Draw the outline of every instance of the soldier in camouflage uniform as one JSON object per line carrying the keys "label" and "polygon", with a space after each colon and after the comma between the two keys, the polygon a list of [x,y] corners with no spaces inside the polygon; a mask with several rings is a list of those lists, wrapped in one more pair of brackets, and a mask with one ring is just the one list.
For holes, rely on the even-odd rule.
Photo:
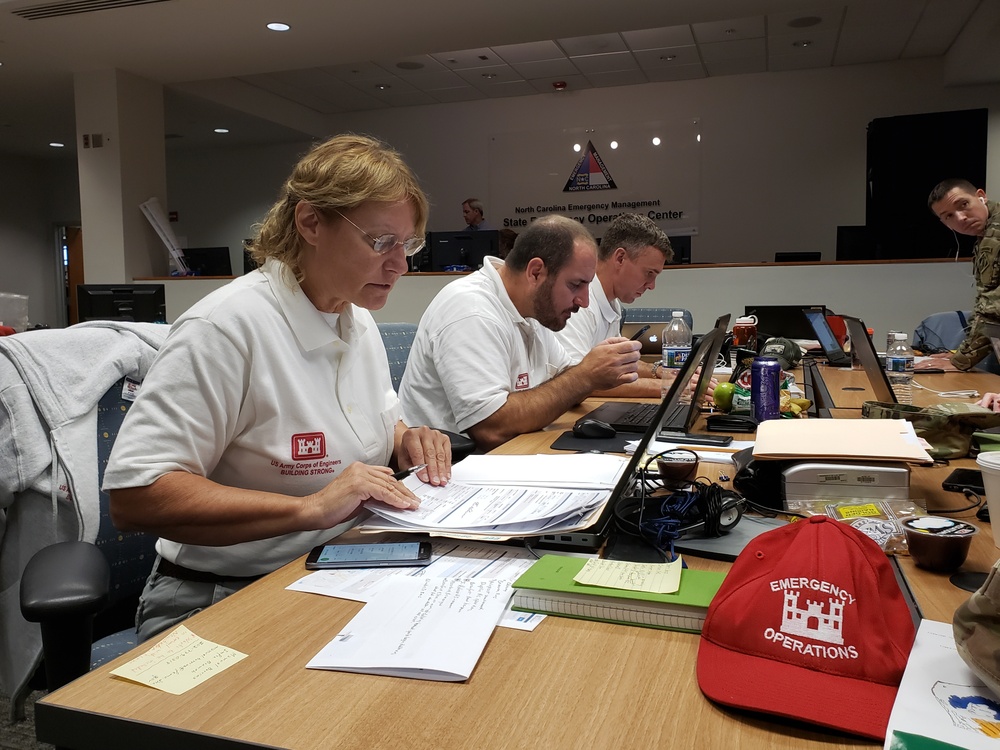
{"label": "soldier in camouflage uniform", "polygon": [[962,658],[983,682],[1000,697],[1000,560],[993,567],[982,587],[957,609],[953,618],[953,626],[957,649]]}
{"label": "soldier in camouflage uniform", "polygon": [[977,291],[974,306],[974,316],[965,340],[951,356],[951,363],[958,370],[967,371],[991,353],[992,347],[991,339],[983,334],[983,323],[1000,323],[1000,203],[988,201],[984,190],[976,188],[966,180],[950,179],[937,184],[928,197],[928,206],[944,225],[958,233],[979,237],[973,251],[972,259]]}

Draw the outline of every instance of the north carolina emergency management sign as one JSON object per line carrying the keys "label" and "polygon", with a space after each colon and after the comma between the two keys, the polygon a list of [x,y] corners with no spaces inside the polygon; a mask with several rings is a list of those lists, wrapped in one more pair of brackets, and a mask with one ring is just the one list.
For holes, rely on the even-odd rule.
{"label": "north carolina emergency management sign", "polygon": [[589,140],[583,154],[576,164],[562,192],[616,189],[615,183],[599,154],[593,146]]}

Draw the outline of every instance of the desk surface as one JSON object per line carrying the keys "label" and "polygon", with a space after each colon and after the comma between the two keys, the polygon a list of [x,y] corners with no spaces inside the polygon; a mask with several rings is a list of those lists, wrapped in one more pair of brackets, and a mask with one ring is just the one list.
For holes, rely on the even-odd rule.
{"label": "desk surface", "polygon": [[[549,616],[533,633],[497,628],[468,682],[447,683],[311,670],[303,666],[360,610],[361,603],[287,591],[283,588],[305,572],[300,559],[188,620],[187,624],[197,635],[247,653],[249,657],[184,695],[176,696],[111,678],[108,671],[148,649],[149,643],[73,682],[35,705],[39,739],[63,746],[84,749],[276,747],[315,748],[569,748],[590,747],[639,748],[822,748],[873,747],[876,743],[786,723],[774,718],[724,709],[704,699],[697,686],[695,670],[698,635]],[[901,564],[927,618],[946,621],[969,594],[951,585],[947,576],[919,570],[905,557]],[[545,431],[523,436],[497,450],[511,454],[545,451],[562,430],[597,404],[586,401]],[[913,485],[926,496],[930,510],[964,505],[963,495],[942,491],[939,482],[952,467],[921,468],[914,472]],[[998,556],[988,525],[975,539],[965,570],[986,572]],[[729,564],[689,557],[690,565],[724,571]],[[702,473],[726,470],[725,464],[707,464]],[[976,524],[971,512],[959,515]]]}

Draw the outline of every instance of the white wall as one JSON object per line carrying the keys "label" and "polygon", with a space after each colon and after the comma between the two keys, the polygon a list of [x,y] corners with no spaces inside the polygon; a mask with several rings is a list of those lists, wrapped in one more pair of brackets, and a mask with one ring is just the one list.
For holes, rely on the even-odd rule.
{"label": "white wall", "polygon": [[[694,242],[695,263],[751,262],[773,257],[774,251],[820,250],[828,261],[834,258],[836,225],[865,224],[866,126],[873,118],[956,109],[989,107],[1000,113],[1000,86],[944,88],[940,60],[916,60],[884,64],[725,77],[348,114],[335,119],[335,130],[373,133],[400,149],[419,176],[432,201],[430,229],[452,229],[460,227],[460,202],[475,193],[489,204],[488,140],[491,134],[549,128],[606,127],[679,115],[698,117],[702,123],[701,232]],[[235,265],[240,262],[240,244],[271,203],[294,161],[309,143],[269,147],[168,154],[168,208],[180,214],[174,230],[192,246],[229,245]],[[989,150],[987,188],[1000,182],[1000,149]],[[996,114],[990,122],[991,142],[1000,143]]]}

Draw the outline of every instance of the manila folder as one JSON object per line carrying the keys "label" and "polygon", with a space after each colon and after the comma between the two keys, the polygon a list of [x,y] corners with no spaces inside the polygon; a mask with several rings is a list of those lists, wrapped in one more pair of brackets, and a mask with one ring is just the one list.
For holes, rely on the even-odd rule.
{"label": "manila folder", "polygon": [[932,458],[921,445],[911,423],[905,420],[863,419],[779,419],[764,421],[758,425],[752,456],[757,459],[836,458],[849,460],[868,459],[892,460],[921,463],[932,463]]}

